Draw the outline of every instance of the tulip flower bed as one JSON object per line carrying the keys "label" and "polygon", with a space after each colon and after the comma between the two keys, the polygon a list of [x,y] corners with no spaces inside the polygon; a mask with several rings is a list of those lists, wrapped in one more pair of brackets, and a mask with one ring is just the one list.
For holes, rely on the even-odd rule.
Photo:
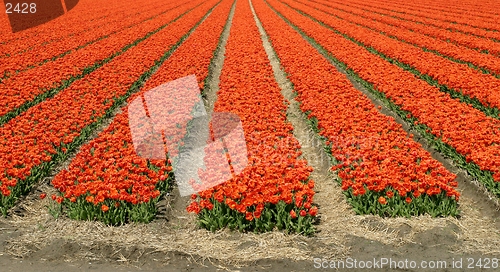
{"label": "tulip flower bed", "polygon": [[[93,72],[142,41],[153,32],[172,23],[184,14],[200,3],[193,2],[191,4],[171,10],[152,19],[118,32],[110,37],[103,39],[84,48],[53,61],[8,78],[0,84],[0,99],[7,102],[0,107],[0,125],[5,123],[22,112],[51,97],[68,87],[74,82]],[[48,76],[45,75],[48,71],[59,71]],[[19,82],[25,83],[20,86]]]}
{"label": "tulip flower bed", "polygon": [[347,78],[339,72],[296,32],[261,1],[253,1],[257,13],[288,76],[298,94],[297,98],[303,111],[309,113],[309,117],[317,127],[329,146],[327,150],[338,163],[334,168],[339,170],[338,175],[341,181],[341,186],[357,214],[378,214],[382,216],[409,216],[427,213],[436,216],[458,215],[457,204],[460,195],[456,190],[455,175],[449,172],[415,141],[393,119],[379,113],[371,101],[354,88]]}
{"label": "tulip flower bed", "polygon": [[[100,41],[100,47],[104,49],[103,43],[109,43],[109,45],[113,45],[122,39],[127,44],[135,40],[131,37],[140,37],[140,33],[133,33],[140,30],[148,32],[155,28],[148,30],[152,25],[154,21],[160,21],[164,24],[172,19],[165,18],[165,13],[169,16],[181,9],[181,13],[193,7],[193,4],[186,6],[176,2],[160,9],[153,9],[147,12],[120,20],[119,23],[110,23],[100,27],[96,30],[81,33],[80,35],[73,35],[68,37],[53,44],[47,44],[43,42],[38,46],[36,46],[20,54],[16,52],[9,51],[10,57],[2,59],[2,65],[0,68],[0,75],[12,76],[17,72],[25,70],[64,56],[75,52],[82,48],[86,50],[86,55],[99,52],[98,47],[91,48],[87,48],[89,44],[93,44]],[[7,49],[14,50],[20,46],[14,43],[12,48]],[[125,45],[122,46],[114,49],[116,51]],[[104,52],[106,57],[111,54]],[[31,39],[28,43],[34,43]],[[80,59],[84,57],[80,56]]]}
{"label": "tulip flower bed", "polygon": [[[463,170],[500,199],[500,34],[492,24],[498,16],[481,5],[484,15],[470,13],[466,5],[455,2],[449,7],[426,0],[406,6],[397,0],[370,1],[240,0],[112,1],[107,11],[95,12],[97,0],[81,0],[79,7],[51,22],[17,33],[0,32],[0,98],[3,102],[0,107],[0,211],[5,215],[18,210],[11,208],[37,184],[49,178],[55,189],[50,208],[72,219],[98,221],[111,225],[152,221],[158,214],[160,201],[177,186],[181,195],[191,198],[185,209],[193,216],[185,218],[212,232],[225,228],[247,232],[264,232],[276,230],[307,235],[313,234],[319,221],[318,208],[327,197],[318,198],[314,180],[328,180],[327,170],[334,172],[338,186],[321,183],[321,189],[342,191],[355,214],[391,217],[429,215],[433,217],[458,216],[460,212],[457,176],[444,166],[449,163]],[[332,164],[326,169],[304,159],[316,154],[316,148],[303,148],[294,134],[304,125],[315,133]],[[290,107],[277,82],[272,67],[278,64],[285,73],[299,107]],[[277,58],[268,58],[259,29],[260,22]],[[204,164],[204,168],[187,165],[198,177],[179,174],[184,162]],[[200,110],[208,117],[230,117],[201,123]],[[426,149],[433,149],[445,157],[437,159]],[[201,142],[197,136],[206,132],[211,139]],[[196,83],[203,93],[189,93]],[[451,22],[454,11],[465,16]],[[382,114],[388,111],[398,115],[398,119]],[[54,171],[68,162],[66,169]],[[156,95],[164,86],[167,92]],[[295,128],[289,120],[300,123]]]}
{"label": "tulip flower bed", "polygon": [[[362,7],[364,10],[386,15],[391,17],[422,24],[452,31],[456,31],[481,37],[492,39],[500,40],[500,33],[482,28],[475,27],[465,24],[459,24],[446,21],[439,12],[436,14],[429,14],[429,12],[421,13],[408,13],[407,9],[403,14],[404,8],[393,7],[393,8],[382,7],[376,3],[362,2],[353,1],[348,3],[350,7]],[[488,14],[484,10],[481,14]],[[480,23],[484,23],[484,21],[479,21]],[[490,27],[492,26],[489,22]]]}
{"label": "tulip flower bed", "polygon": [[[439,28],[445,30],[454,31],[492,39],[500,40],[500,33],[496,31],[492,31],[481,28],[470,26],[466,24],[457,24],[455,20],[463,18],[462,16],[454,16],[454,21],[450,22],[443,18],[442,12],[433,12],[429,13],[429,11],[421,12],[415,12],[409,11],[406,7],[391,7],[389,3],[384,3],[385,6],[377,5],[378,2],[371,3],[366,1],[351,1],[348,3],[342,3],[346,6],[360,9],[389,17],[409,21]],[[343,4],[339,2],[335,2],[331,1],[327,2],[323,1],[314,1],[316,2],[326,4],[330,3]],[[486,20],[493,17],[483,17],[488,16],[486,12],[481,12],[481,16]],[[493,25],[487,22],[486,28],[490,27]],[[476,21],[483,24],[486,21]],[[453,12],[457,12],[457,10],[453,10]],[[468,20],[470,24],[472,20]]]}
{"label": "tulip flower bed", "polygon": [[203,3],[171,24],[163,26],[147,35],[144,40],[123,54],[115,58],[81,80],[77,81],[70,87],[30,109],[0,127],[0,164],[4,169],[0,175],[1,184],[0,209],[5,214],[19,196],[30,190],[34,182],[43,177],[47,176],[58,161],[65,160],[70,152],[76,150],[107,117],[136,90],[152,72],[156,65],[167,57],[185,37],[184,37],[214,6],[217,2],[212,1]]}
{"label": "tulip flower bed", "polygon": [[420,76],[433,85],[440,84],[450,92],[457,96],[461,95],[462,99],[470,101],[471,104],[479,108],[486,108],[485,111],[491,112],[499,118],[498,114],[500,107],[500,95],[493,90],[500,88],[500,79],[494,77],[468,67],[466,64],[456,63],[434,54],[404,43],[395,40],[351,23],[338,19],[331,15],[323,13],[305,5],[301,4],[292,3],[292,1],[285,1],[292,7],[297,8],[315,18],[321,18],[320,21],[356,41],[363,44],[364,47],[372,49],[382,56],[401,63],[400,65]]}
{"label": "tulip flower bed", "polygon": [[214,106],[214,112],[230,112],[238,115],[242,122],[248,153],[248,166],[240,173],[228,181],[192,196],[193,202],[189,205],[188,210],[197,214],[199,224],[207,229],[214,230],[226,227],[243,231],[269,231],[275,228],[297,233],[310,234],[314,231],[312,223],[318,209],[313,205],[314,181],[309,178],[312,168],[308,166],[306,161],[299,159],[300,146],[292,133],[292,127],[286,120],[286,106],[278,85],[274,79],[273,72],[266,54],[248,2],[238,0],[226,48],[225,59],[221,75],[217,100]]}
{"label": "tulip flower bed", "polygon": [[[140,6],[130,9],[130,5],[135,4],[130,1],[112,2],[108,2],[105,10],[101,10],[97,13],[98,8],[92,4],[94,0],[87,0],[85,1],[79,1],[78,9],[78,14],[67,14],[70,16],[65,16],[58,21],[57,26],[58,30],[54,31],[45,25],[40,26],[35,29],[29,29],[20,33],[6,33],[5,38],[0,46],[0,58],[7,58],[30,51],[40,46],[48,48],[57,43],[68,43],[75,42],[69,39],[78,39],[81,43],[87,32],[100,32],[104,34],[111,34],[103,30],[124,21],[141,17],[141,14],[148,13],[155,9],[164,8],[168,6],[162,6],[162,1],[144,3]],[[77,24],[83,27],[76,29],[72,27]]]}
{"label": "tulip flower bed", "polygon": [[[391,21],[395,22],[400,21],[405,27],[408,26],[415,27],[416,32],[426,31],[422,26],[424,26],[435,32],[439,32],[441,37],[447,37],[451,40],[449,41],[462,43],[467,40],[462,38],[467,35],[471,35],[476,38],[475,41],[481,41],[481,39],[490,40],[489,42],[493,42],[500,37],[499,33],[494,30],[489,30],[465,24],[446,22],[443,18],[439,19],[429,17],[430,13],[425,11],[426,15],[418,15],[412,14],[407,8],[405,13],[394,11],[397,10],[403,10],[406,8],[391,9],[380,7],[380,4],[367,2],[361,3],[354,1],[348,3],[344,3],[343,7],[349,7],[367,12],[380,15]],[[323,0],[317,0],[316,3],[329,4],[342,4],[338,1],[332,2],[327,2]],[[488,18],[481,18],[479,22],[483,23],[487,22]],[[477,20],[477,15],[473,17]],[[462,19],[460,18],[454,17],[457,19]],[[444,14],[441,11],[440,14]],[[458,39],[455,41],[455,37]]]}
{"label": "tulip flower bed", "polygon": [[[408,30],[401,26],[401,21],[371,12],[364,12],[359,9],[346,7],[332,3],[324,6],[317,4],[310,4],[310,6],[329,14],[355,24],[360,25],[400,41],[403,41],[411,45],[417,46],[426,51],[430,51],[440,56],[444,56],[457,62],[464,62],[471,66],[483,69],[483,72],[490,73],[500,74],[500,58],[485,54],[469,48],[434,38],[435,35],[426,35],[413,31]],[[433,57],[440,59],[438,64],[442,67],[442,62],[446,62],[446,60],[438,57]],[[432,30],[436,32],[448,31],[436,28]],[[420,53],[427,58],[425,52]],[[463,34],[464,38],[471,35]],[[427,31],[431,31],[427,27]]]}
{"label": "tulip flower bed", "polygon": [[[350,74],[381,99],[404,120],[423,135],[435,148],[446,156],[453,159],[455,163],[481,182],[495,195],[500,197],[500,168],[499,145],[500,139],[497,132],[500,127],[500,121],[487,116],[482,112],[452,98],[435,87],[428,85],[425,81],[417,79],[414,75],[387,61],[378,55],[370,48],[365,47],[360,43],[353,42],[349,37],[325,27],[278,2],[272,1],[272,6],[292,23],[317,42],[329,53],[332,60],[349,70]],[[356,58],[351,57],[355,54]]]}
{"label": "tulip flower bed", "polygon": [[[160,196],[170,190],[173,176],[172,167],[170,160],[154,160],[141,157],[137,154],[133,144],[129,124],[129,118],[127,106],[114,119],[107,129],[100,133],[97,138],[85,144],[66,170],[61,171],[54,179],[52,183],[62,194],[55,199],[62,203],[70,218],[82,220],[99,220],[109,224],[119,224],[130,221],[149,222],[155,217],[157,210],[156,204]],[[207,76],[211,58],[216,48],[232,5],[232,1],[224,1],[215,8],[209,16],[162,65],[145,84],[140,91],[129,98],[129,103],[152,88],[167,82],[193,74],[197,75],[202,88],[204,80]],[[182,107],[187,105],[178,105]]]}
{"label": "tulip flower bed", "polygon": [[486,2],[475,2],[473,7],[471,10],[471,5],[467,3],[461,7],[455,7],[448,2],[441,2],[442,8],[437,8],[438,3],[434,1],[420,2],[422,5],[419,7],[413,3],[394,3],[394,1],[388,1],[372,3],[368,3],[359,1],[354,2],[359,2],[386,12],[390,12],[391,16],[403,17],[404,16],[411,16],[420,18],[420,20],[426,20],[431,19],[435,22],[439,22],[448,23],[455,26],[449,28],[453,29],[457,28],[460,30],[464,28],[469,29],[473,29],[487,31],[491,33],[499,29],[497,22],[498,15],[492,14],[491,4]]}

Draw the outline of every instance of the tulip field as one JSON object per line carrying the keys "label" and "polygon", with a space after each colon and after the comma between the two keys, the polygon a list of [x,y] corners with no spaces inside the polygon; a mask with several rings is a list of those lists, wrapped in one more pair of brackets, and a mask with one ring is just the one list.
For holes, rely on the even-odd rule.
{"label": "tulip field", "polygon": [[[180,79],[196,79],[200,92],[192,101],[202,103],[208,113],[231,113],[240,119],[246,153],[229,158],[231,143],[217,151],[227,155],[227,162],[206,156],[203,163],[213,168],[198,171],[202,180],[231,177],[185,196],[182,209],[200,229],[263,233],[277,231],[314,236],[329,219],[323,215],[330,204],[316,197],[327,192],[340,192],[352,215],[414,219],[421,216],[458,219],[462,216],[462,190],[458,175],[481,192],[475,201],[497,203],[500,196],[500,22],[500,15],[493,0],[482,1],[318,0],[182,0],[112,1],[82,0],[62,16],[46,23],[18,32],[11,32],[7,6],[1,7],[0,26],[0,172],[0,209],[5,218],[12,216],[14,209],[30,197],[50,204],[44,209],[59,219],[96,222],[112,227],[158,220],[160,203],[178,194],[175,162],[172,149],[165,144],[169,131],[160,131],[165,159],[140,156],[132,131],[132,101],[145,101],[146,94],[157,86]],[[316,179],[317,165],[308,159],[304,141],[297,134],[306,133],[320,142],[319,148],[328,165],[328,175]],[[165,108],[165,112],[182,111],[185,105],[179,102]],[[276,73],[284,75],[292,98],[288,96]],[[172,124],[173,129],[191,129],[193,122],[186,125]],[[180,91],[174,94],[180,101],[189,95]],[[297,127],[292,116],[297,116],[305,126]],[[226,162],[232,171],[216,170]],[[174,138],[184,146],[185,137]],[[145,115],[150,116],[153,109],[145,108]]]}

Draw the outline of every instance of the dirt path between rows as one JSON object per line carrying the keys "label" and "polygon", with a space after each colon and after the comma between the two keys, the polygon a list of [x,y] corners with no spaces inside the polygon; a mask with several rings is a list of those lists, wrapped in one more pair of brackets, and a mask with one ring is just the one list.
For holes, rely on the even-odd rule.
{"label": "dirt path between rows", "polygon": [[[497,220],[500,215],[493,204],[472,184],[468,176],[454,168],[451,163],[429,148],[423,145],[451,171],[459,175],[462,217],[458,219],[423,216],[410,219],[400,218],[381,218],[377,216],[356,216],[347,203],[339,187],[334,180],[334,174],[329,172],[330,163],[322,148],[322,143],[309,126],[294,97],[292,86],[286,78],[259,22],[255,17],[261,31],[264,46],[285,99],[291,102],[288,111],[288,120],[294,127],[294,134],[302,146],[303,157],[315,168],[312,177],[316,182],[315,202],[319,205],[320,223],[316,226],[319,232],[313,237],[304,237],[300,235],[286,235],[278,231],[261,234],[232,232],[224,230],[213,233],[197,227],[194,215],[186,213],[185,208],[189,201],[188,197],[180,197],[177,189],[163,200],[158,218],[149,224],[130,224],[112,228],[97,222],[73,221],[61,215],[56,221],[47,211],[48,199],[40,200],[37,193],[30,194],[17,206],[18,212],[0,220],[0,262],[7,271],[170,271],[306,271],[331,263],[318,261],[344,260],[369,261],[374,259],[391,258],[395,261],[446,261],[449,269],[454,261],[462,260],[463,269],[468,266],[472,257],[476,264],[478,259],[500,257],[500,226]],[[224,59],[225,45],[227,41],[234,12],[233,6],[228,24],[223,33],[222,42],[210,71],[211,80],[206,90],[207,111],[211,112],[218,88],[219,77]],[[382,271],[419,271],[423,269],[409,268],[405,269],[378,269]],[[39,185],[36,190],[50,192],[50,186],[45,183]],[[353,82],[358,89],[371,97],[359,84]],[[382,113],[392,115],[384,107]]]}

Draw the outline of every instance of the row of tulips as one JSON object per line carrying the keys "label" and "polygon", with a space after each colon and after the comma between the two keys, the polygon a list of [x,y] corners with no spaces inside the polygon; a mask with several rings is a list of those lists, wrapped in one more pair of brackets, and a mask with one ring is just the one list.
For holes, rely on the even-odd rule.
{"label": "row of tulips", "polygon": [[[468,65],[454,62],[434,54],[388,37],[357,25],[337,18],[333,15],[317,10],[312,7],[291,1],[286,1],[290,6],[315,18],[321,18],[319,21],[324,24],[363,44],[363,46],[368,47],[386,58],[390,58],[392,62],[399,62],[400,66],[404,67],[418,75],[422,78],[427,79],[430,84],[449,89],[450,92],[458,93],[465,99],[471,100],[472,105],[481,108],[494,108],[486,110],[495,111],[498,118],[498,109],[500,109],[500,94],[494,91],[500,89],[500,79],[494,77],[469,67]],[[475,104],[472,100],[476,100]]]}
{"label": "row of tulips", "polygon": [[187,34],[217,2],[209,0],[169,25],[150,33],[145,40],[82,79],[74,82],[69,88],[53,97],[33,107],[0,127],[0,164],[4,169],[0,175],[1,209],[5,214],[20,195],[28,191],[33,184],[50,173],[51,169],[59,162],[66,159],[70,153],[78,148],[106,118],[110,117],[113,111],[131,95],[154,70],[159,61],[164,60],[178,45]]}
{"label": "row of tulips", "polygon": [[[98,41],[55,60],[11,77],[0,83],[0,99],[6,102],[0,107],[0,124],[4,124],[24,111],[53,96],[67,88],[74,82],[84,77],[108,63],[148,37],[152,33],[170,24],[200,3],[193,2],[181,7],[167,10],[150,20],[145,20],[154,15],[153,13],[137,16],[144,20],[133,27],[119,31],[107,38]],[[107,29],[121,29],[120,23]],[[96,33],[94,39],[99,37],[101,33]],[[172,6],[179,6],[173,2]]]}
{"label": "row of tulips", "polygon": [[354,88],[346,76],[342,74],[295,31],[281,19],[263,2],[259,0],[254,3],[257,14],[261,21],[284,68],[298,95],[296,99],[301,103],[301,109],[309,115],[309,119],[314,123],[328,146],[327,150],[338,164],[332,168],[338,170],[341,186],[357,214],[378,214],[382,216],[409,216],[427,213],[436,216],[457,215],[459,194],[456,190],[455,175],[449,172],[414,140],[412,135],[408,135],[394,119],[380,113],[367,97]]}
{"label": "row of tulips", "polygon": [[[171,160],[150,159],[139,156],[135,150],[129,125],[130,118],[128,112],[128,107],[123,107],[123,112],[117,115],[107,129],[100,133],[95,139],[84,145],[67,169],[56,175],[52,183],[63,194],[55,199],[62,203],[70,218],[85,220],[99,220],[109,224],[119,224],[130,221],[148,222],[155,217],[157,210],[156,203],[161,195],[168,191],[171,187],[173,174]],[[128,99],[129,103],[140,97],[147,91],[166,82],[195,73],[202,88],[204,80],[208,74],[208,68],[231,7],[231,2],[226,0],[216,7],[209,16],[158,69],[139,91]],[[189,105],[170,105],[174,107],[185,107]],[[187,95],[180,92],[178,95]]]}
{"label": "row of tulips", "polygon": [[[56,41],[71,35],[76,35],[81,32],[90,31],[97,27],[110,18],[118,18],[116,13],[126,13],[127,7],[131,5],[131,1],[107,1],[106,9],[102,9],[102,2],[101,9],[97,12],[99,0],[80,0],[75,8],[69,12],[54,20],[44,24],[18,32],[12,33],[10,28],[7,27],[7,32],[0,46],[1,57],[5,57],[5,54],[10,54],[29,49],[30,45],[49,43]],[[136,6],[138,12],[146,10]],[[144,8],[148,8],[149,5],[144,5]],[[74,26],[76,26],[83,26],[80,28]],[[9,24],[7,20],[6,26]]]}
{"label": "row of tulips", "polygon": [[[159,7],[145,11],[118,21],[100,26],[97,30],[82,32],[65,38],[54,43],[47,44],[43,43],[38,44],[34,41],[29,40],[20,42],[31,47],[30,50],[24,51],[20,54],[14,51],[6,58],[2,58],[2,65],[0,68],[0,74],[5,78],[11,77],[18,73],[44,64],[56,60],[60,60],[65,56],[76,52],[83,51],[78,59],[73,59],[73,61],[81,59],[85,60],[90,57],[90,52],[94,50],[98,52],[97,48],[105,49],[104,43],[108,44],[116,50],[124,46],[116,48],[115,44],[122,40],[126,43],[132,42],[138,33],[130,33],[130,31],[137,31],[143,28],[147,29],[147,25],[152,23],[155,18],[157,22],[159,17],[164,17],[181,9],[187,10],[185,6],[178,7],[180,3],[171,3],[165,7]],[[104,59],[99,57],[92,62],[88,61],[91,65],[97,60]],[[42,69],[55,69],[52,67],[39,67]],[[76,64],[76,68],[83,68]],[[168,18],[159,18],[164,20],[168,20]],[[16,47],[20,45],[12,44]],[[44,70],[48,72],[53,70]],[[107,53],[106,57],[111,54]],[[122,36],[127,34],[130,36]]]}
{"label": "row of tulips", "polygon": [[431,1],[428,0],[416,5],[414,10],[428,11],[432,14],[439,15],[445,14],[446,21],[457,22],[453,16],[458,14],[463,21],[458,22],[465,25],[473,25],[473,22],[495,22],[495,18],[500,17],[496,11],[491,9],[491,5],[494,4],[494,0],[481,1],[480,4],[473,0],[463,1],[458,1],[454,3],[447,3],[446,1],[438,2],[434,2],[435,7],[430,7]]}
{"label": "row of tulips", "polygon": [[426,8],[430,10],[439,10],[443,11],[448,12],[455,10],[459,13],[465,10],[474,10],[477,12],[480,8],[484,8],[486,3],[491,3],[491,0],[482,1],[476,6],[478,6],[477,10],[475,7],[471,8],[470,4],[474,3],[474,0],[456,1],[457,0],[445,1],[434,1],[434,2],[426,0],[417,2],[406,2],[398,0],[384,0],[380,2],[382,2],[392,6],[401,6],[406,3],[408,4],[408,6],[414,9],[417,8]]}
{"label": "row of tulips", "polygon": [[[385,4],[387,3],[360,1],[352,1],[345,5],[349,6],[378,14],[413,22],[427,25],[437,27],[441,29],[461,32],[467,34],[498,40],[500,40],[500,33],[496,31],[491,31],[467,25],[454,23],[447,21],[445,21],[439,16],[440,12],[437,13],[436,16],[429,17],[429,12],[406,13],[409,11],[402,7],[390,7]],[[486,13],[481,12],[483,16]],[[331,3],[340,3],[338,2],[330,2]]]}
{"label": "row of tulips", "polygon": [[79,1],[78,9],[50,23],[55,25],[59,28],[58,32],[48,31],[44,25],[37,27],[35,31],[28,29],[21,32],[23,33],[11,33],[9,28],[0,45],[0,58],[6,58],[32,50],[38,46],[47,46],[72,37],[77,39],[81,38],[84,32],[100,31],[103,26],[104,22],[114,24],[120,21],[125,20],[132,15],[136,15],[148,11],[152,9],[161,7],[161,3],[158,0],[138,7],[133,10],[129,9],[131,3],[129,1],[117,2],[108,2],[105,10],[100,10],[96,13],[96,8],[92,6],[93,2],[92,0]]}
{"label": "row of tulips", "polygon": [[[5,26],[7,27],[1,29],[2,33],[6,37],[2,40],[2,44],[6,44],[14,41],[25,40],[32,38],[36,39],[37,35],[47,35],[49,31],[54,31],[54,28],[48,27],[47,29],[46,25],[41,25],[40,27],[27,29],[21,33],[20,32],[12,33],[11,29],[8,27],[9,21],[7,16],[0,17],[2,22],[5,21]],[[93,5],[97,0],[81,0],[78,6],[79,14],[86,16],[92,20],[96,19],[95,15],[100,15],[95,13],[95,6]],[[78,18],[78,16],[73,16],[73,14],[66,14],[70,16],[62,16],[65,18],[59,18],[69,23],[81,23],[86,20],[83,18]],[[5,5],[0,5],[0,11],[2,14],[6,14],[6,10]],[[69,26],[65,25],[61,25],[60,28],[63,31],[67,30]],[[112,4],[109,7],[114,8],[116,6]],[[53,37],[57,38],[56,32]]]}
{"label": "row of tulips", "polygon": [[498,15],[490,8],[495,4],[489,1],[474,2],[473,4],[465,2],[458,4],[463,8],[454,7],[450,5],[449,1],[438,2],[445,6],[441,8],[436,7],[437,2],[433,1],[428,1],[415,3],[402,2],[396,3],[392,0],[386,1],[379,1],[377,7],[382,8],[386,10],[395,11],[399,14],[409,14],[423,18],[430,18],[441,21],[468,26],[475,28],[493,31],[498,30],[498,26],[496,23],[498,19]]}
{"label": "row of tulips", "polygon": [[481,182],[495,195],[500,196],[500,175],[500,151],[498,130],[500,129],[500,121],[487,116],[483,113],[457,100],[453,99],[447,94],[421,80],[417,79],[413,74],[387,61],[368,48],[350,40],[347,36],[323,26],[281,3],[272,0],[273,7],[327,51],[333,59],[348,70],[350,74],[376,95],[380,99],[386,102],[388,106],[429,141],[433,147],[455,161],[456,165],[468,171],[468,173]]}
{"label": "row of tulips", "polygon": [[[380,32],[392,38],[403,41],[410,44],[415,45],[427,51],[431,50],[440,55],[450,57],[454,59],[458,62],[466,62],[483,69],[490,73],[500,74],[500,58],[487,54],[481,53],[475,50],[463,46],[450,43],[440,39],[432,38],[436,35],[429,36],[405,29],[400,27],[399,21],[391,19],[385,20],[386,16],[378,15],[372,12],[363,11],[358,8],[345,8],[340,5],[330,3],[329,6],[325,6],[314,4],[310,4],[310,6],[355,24],[363,26],[375,31]],[[427,29],[429,32],[434,30]],[[485,78],[484,81],[490,80]],[[433,60],[428,61],[433,63]]]}
{"label": "row of tulips", "polygon": [[[399,27],[436,38],[444,41],[449,42],[494,55],[500,56],[500,43],[499,43],[487,38],[464,34],[464,33],[446,30],[438,27],[416,23],[410,21],[393,18],[389,16],[380,15],[379,20],[384,23],[396,25]],[[350,8],[360,10],[360,6]],[[320,2],[324,4],[325,0]]]}
{"label": "row of tulips", "polygon": [[[317,213],[317,207],[313,204],[314,182],[309,176],[312,169],[305,160],[299,159],[300,145],[292,133],[293,127],[286,120],[286,112],[287,106],[276,82],[248,1],[237,1],[235,13],[232,22],[230,35],[226,47],[224,64],[220,78],[219,90],[213,112],[229,112],[238,116],[241,121],[244,132],[248,157],[248,164],[239,174],[235,174],[228,180],[216,186],[192,195],[192,202],[186,210],[196,213],[200,226],[213,231],[225,227],[242,231],[252,231],[257,232],[270,231],[276,228],[290,232],[302,233],[307,235],[314,232],[313,220]],[[210,158],[205,158],[205,163],[209,163]],[[231,157],[231,165],[235,166]]]}
{"label": "row of tulips", "polygon": [[[426,0],[416,3],[412,3],[412,6],[416,6],[429,8],[443,11],[448,13],[452,13],[456,10],[457,14],[462,14],[475,15],[487,17],[488,15],[492,16],[499,15],[495,11],[491,9],[491,5],[496,0],[488,0],[482,1],[478,3],[474,0],[469,0],[461,1],[457,0],[449,1],[434,1]],[[401,1],[399,2],[402,4],[405,2]],[[431,7],[430,4],[434,4]]]}

